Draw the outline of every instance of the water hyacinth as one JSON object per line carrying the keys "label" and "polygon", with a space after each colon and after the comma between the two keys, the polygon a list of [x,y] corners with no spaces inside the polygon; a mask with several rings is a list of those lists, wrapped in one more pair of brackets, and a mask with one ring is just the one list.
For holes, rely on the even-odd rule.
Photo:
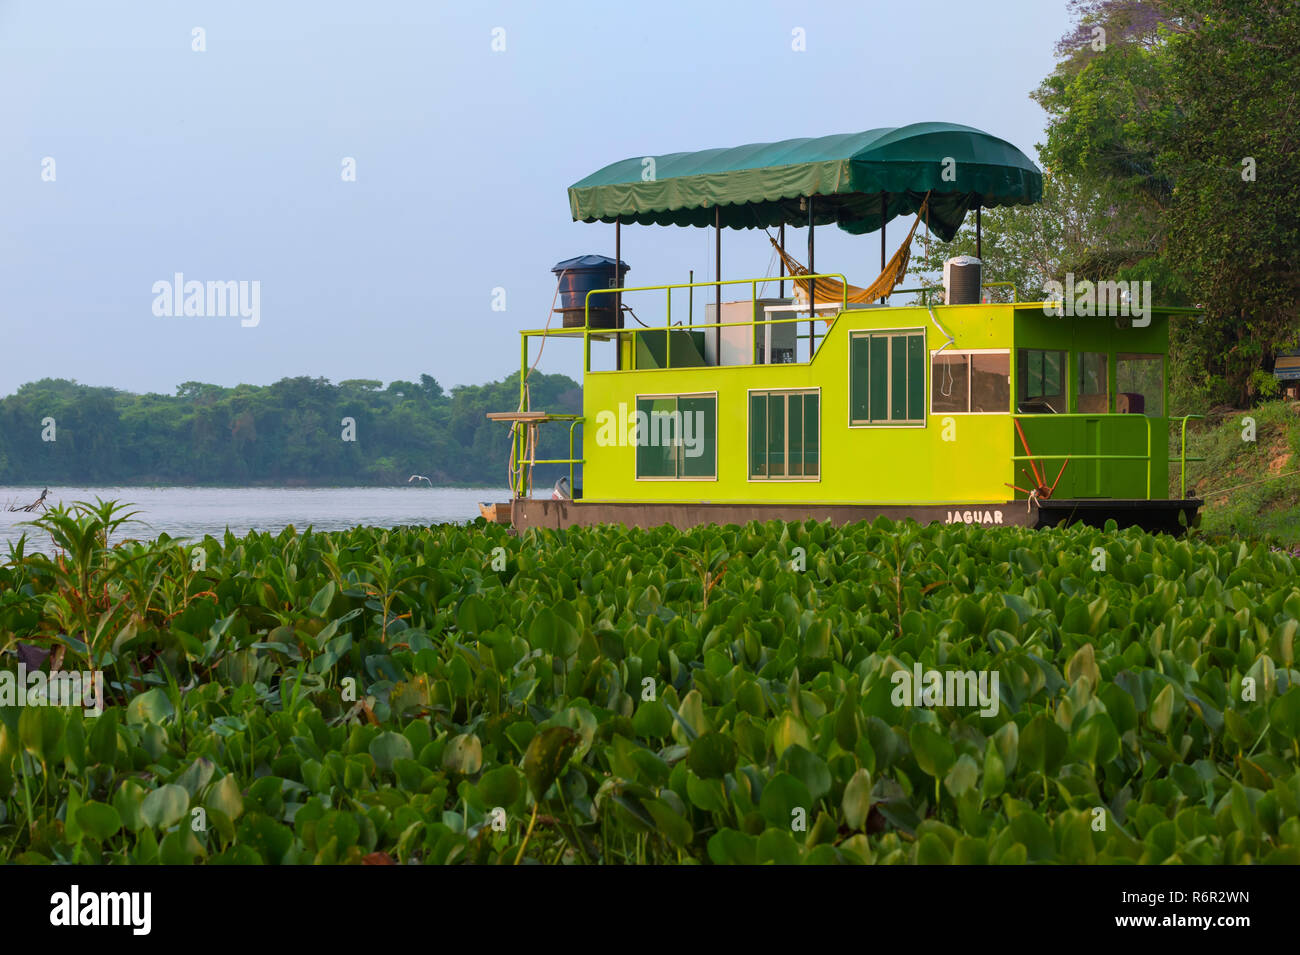
{"label": "water hyacinth", "polygon": [[659,863],[1300,862],[1300,695],[1293,651],[1300,610],[1299,558],[1263,544],[1217,544],[1082,527],[1041,532],[959,525],[770,523],[676,531],[611,527],[511,534],[496,524],[251,535],[189,542],[119,543],[112,508],[59,518],[69,545],[61,558],[16,553],[0,569],[0,626],[10,670],[19,644],[63,656],[62,666],[105,673],[103,715],[52,706],[0,706],[0,854],[16,862]]}

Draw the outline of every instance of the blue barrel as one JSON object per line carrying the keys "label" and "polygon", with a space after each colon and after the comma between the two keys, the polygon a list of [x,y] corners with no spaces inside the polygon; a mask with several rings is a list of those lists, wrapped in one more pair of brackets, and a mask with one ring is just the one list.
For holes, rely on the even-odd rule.
{"label": "blue barrel", "polygon": [[[551,270],[559,279],[559,306],[556,310],[562,314],[564,327],[582,327],[586,318],[587,294],[594,289],[602,289],[622,286],[624,277],[629,268],[626,264],[602,255],[587,254],[557,263]],[[619,328],[615,295],[600,295],[591,298],[590,323],[593,328]]]}

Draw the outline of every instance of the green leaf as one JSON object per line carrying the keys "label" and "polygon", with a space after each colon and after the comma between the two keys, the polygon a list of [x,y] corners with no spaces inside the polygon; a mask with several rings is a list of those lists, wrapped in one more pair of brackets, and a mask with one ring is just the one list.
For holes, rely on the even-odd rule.
{"label": "green leaf", "polygon": [[482,597],[476,594],[470,594],[462,602],[457,613],[457,627],[465,635],[476,635],[492,629],[496,624],[496,616],[490,604]]}
{"label": "green leaf", "polygon": [[643,804],[654,820],[661,834],[665,836],[671,844],[679,848],[684,848],[689,845],[693,838],[693,831],[689,822],[676,812],[661,799],[652,798],[643,800]]}
{"label": "green leaf", "polygon": [[[466,776],[478,773],[482,765],[482,745],[477,736],[470,734],[462,734],[451,738],[443,752],[442,765],[445,772]],[[399,736],[407,746],[407,754],[410,754],[410,743]],[[401,758],[410,758],[410,755],[403,754]]]}
{"label": "green leaf", "polygon": [[707,812],[724,813],[728,811],[729,806],[726,791],[720,778],[702,779],[693,772],[687,772],[686,779],[686,786],[688,798],[693,805]]}
{"label": "green leaf", "polygon": [[709,857],[716,865],[753,865],[757,863],[757,838],[734,829],[724,828],[715,833],[709,840],[707,849]]}
{"label": "green leaf", "polygon": [[948,740],[927,724],[918,723],[912,727],[908,738],[914,755],[920,768],[929,775],[937,779],[942,777],[955,761],[955,753],[952,745]]}
{"label": "green leaf", "polygon": [[1300,686],[1293,686],[1284,694],[1278,697],[1271,706],[1269,711],[1271,724],[1292,741],[1300,740]]}
{"label": "green leaf", "polygon": [[863,829],[870,810],[872,800],[871,795],[872,781],[870,773],[865,769],[859,768],[849,780],[845,788],[842,805],[846,823],[851,829],[859,830]]}
{"label": "green leaf", "polygon": [[640,702],[632,718],[633,727],[639,737],[650,739],[665,739],[670,733],[673,726],[674,718],[664,703],[658,700]]}
{"label": "green leaf", "polygon": [[489,807],[508,807],[514,804],[522,794],[525,781],[519,770],[515,766],[506,765],[497,767],[483,774],[477,784],[477,789]]}
{"label": "green leaf", "polygon": [[117,734],[119,709],[114,707],[105,709],[96,719],[87,737],[88,751],[92,762],[111,766],[115,764],[118,753],[118,739]]}
{"label": "green leaf", "polygon": [[775,753],[778,757],[789,747],[793,745],[799,745],[811,750],[812,745],[808,730],[800,720],[788,711],[772,723],[772,745]]}
{"label": "green leaf", "polygon": [[806,816],[810,815],[813,805],[813,799],[804,783],[787,773],[777,772],[763,788],[759,803],[759,810],[767,821],[774,827],[783,827],[788,832],[794,817],[793,812],[797,809],[802,809]]}
{"label": "green leaf", "polygon": [[126,712],[127,725],[160,724],[174,716],[174,707],[164,691],[156,687],[136,696],[128,704]]}
{"label": "green leaf", "polygon": [[[415,754],[411,742],[402,734],[386,730],[373,738],[368,747],[368,751],[380,771],[390,771],[396,759],[413,759]],[[446,751],[444,751],[444,767],[446,758],[446,752],[453,748],[450,743]]]}
{"label": "green leaf", "polygon": [[545,796],[573,753],[581,742],[581,736],[568,727],[549,727],[537,733],[528,746],[523,759],[523,771],[535,799],[540,802]]}
{"label": "green leaf", "polygon": [[952,854],[941,838],[933,832],[926,832],[919,840],[917,846],[916,863],[922,865],[949,865],[952,861]]}
{"label": "green leaf", "polygon": [[165,784],[152,791],[144,798],[140,810],[140,817],[144,825],[156,828],[166,828],[180,821],[185,815],[189,806],[189,794],[182,786],[175,784]]}
{"label": "green leaf", "polygon": [[1100,671],[1095,659],[1095,652],[1092,643],[1084,643],[1075,653],[1066,665],[1065,676],[1067,683],[1073,684],[1080,678],[1086,678],[1094,692],[1100,681]]}
{"label": "green leaf", "polygon": [[1148,721],[1155,730],[1161,733],[1167,733],[1169,729],[1174,701],[1174,689],[1172,683],[1168,683],[1155,697],[1147,714]]}
{"label": "green leaf", "polygon": [[1001,794],[1005,785],[1006,777],[1005,765],[1000,752],[994,739],[990,739],[986,746],[981,787],[981,794],[984,799],[993,798]]}
{"label": "green leaf", "polygon": [[75,815],[77,823],[85,832],[99,842],[105,842],[117,833],[122,828],[122,819],[116,809],[110,805],[92,801],[84,804],[77,809]]}
{"label": "green leaf", "polygon": [[308,612],[311,616],[320,618],[326,615],[336,593],[336,584],[331,580],[326,583],[314,596],[310,602]]}
{"label": "green leaf", "polygon": [[205,801],[206,807],[211,810],[217,810],[233,821],[238,819],[243,813],[243,800],[237,777],[232,773],[228,773],[219,780],[209,789]]}
{"label": "green leaf", "polygon": [[952,796],[959,797],[974,787],[979,775],[979,767],[975,760],[968,754],[963,754],[956,761],[944,779],[944,786]]}
{"label": "green leaf", "polygon": [[728,737],[718,732],[713,731],[704,733],[691,743],[688,758],[688,765],[693,772],[703,779],[712,779],[721,778],[734,769],[737,761],[737,749],[735,743]]}
{"label": "green leaf", "polygon": [[26,706],[18,717],[19,737],[25,750],[36,759],[51,762],[56,759],[65,727],[66,719],[61,709],[56,706]]}
{"label": "green leaf", "polygon": [[793,744],[784,750],[778,762],[778,768],[789,773],[805,785],[814,803],[817,802],[830,792],[832,781],[831,773],[825,761],[819,756],[798,744]]}
{"label": "green leaf", "polygon": [[1045,714],[1041,712],[1034,717],[1020,734],[1019,759],[1028,769],[1051,776],[1060,766],[1068,749],[1068,737],[1056,722]]}

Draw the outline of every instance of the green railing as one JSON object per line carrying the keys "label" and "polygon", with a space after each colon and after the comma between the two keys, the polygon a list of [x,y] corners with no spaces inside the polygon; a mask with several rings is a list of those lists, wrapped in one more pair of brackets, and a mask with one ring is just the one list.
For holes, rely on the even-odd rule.
{"label": "green railing", "polygon": [[1188,458],[1186,454],[1186,432],[1188,419],[1204,419],[1206,415],[1191,414],[1169,419],[1170,421],[1181,420],[1180,455],[1179,459],[1180,469],[1180,499],[1186,499],[1186,465],[1188,461],[1205,461],[1205,457],[1198,457]]}
{"label": "green railing", "polygon": [[[628,293],[666,291],[665,325],[661,327],[665,332],[665,367],[671,367],[671,331],[675,328],[672,324],[671,295],[674,289],[717,288],[726,285],[751,284],[751,317],[757,308],[759,285],[773,282],[792,281],[792,276],[774,277],[624,288],[593,289],[588,292],[585,301],[583,336],[584,344],[584,371],[590,372],[590,341],[593,333],[619,336],[636,334],[638,330],[616,329],[592,329],[590,323],[591,300],[594,295],[622,295]],[[748,321],[736,322],[693,323],[674,326],[678,330],[699,330],[798,322],[817,320],[814,309],[808,317],[770,320],[752,318]],[[847,279],[840,273],[821,274],[798,276],[799,280],[814,282],[823,279],[838,279],[841,285],[841,311],[847,309]],[[815,343],[810,339],[810,358]],[[661,330],[656,326],[647,330]]]}
{"label": "green railing", "polygon": [[[585,464],[585,458],[581,459],[575,457],[574,450],[575,428],[585,420],[583,416],[571,414],[548,414],[548,420],[567,420],[571,421],[569,435],[569,457],[565,459],[529,459],[524,457],[526,449],[526,427],[517,427],[515,437],[515,459],[517,463],[517,485],[514,490],[518,498],[523,498],[527,492],[528,478],[532,467],[539,464],[569,464],[569,485],[571,498],[575,493],[575,465]],[[526,422],[518,422],[522,425],[531,426]],[[525,464],[530,469],[525,472]]]}
{"label": "green railing", "polygon": [[1144,461],[1146,465],[1146,500],[1152,500],[1152,453],[1153,421],[1162,420],[1166,423],[1166,428],[1175,421],[1181,421],[1181,443],[1179,461],[1181,468],[1180,498],[1185,498],[1186,461],[1204,460],[1204,458],[1188,458],[1186,454],[1186,425],[1188,419],[1205,417],[1201,415],[1187,415],[1180,418],[1157,418],[1153,416],[1127,414],[1057,413],[1017,414],[1011,416],[1013,420],[1065,420],[1076,419],[1103,420],[1143,418],[1146,423],[1146,455],[1122,454],[1039,454],[1011,455],[1011,462],[1057,460]]}
{"label": "green railing", "polygon": [[1016,413],[1011,415],[1013,421],[1022,420],[1057,420],[1086,419],[1095,420],[1119,418],[1124,419],[1142,418],[1146,421],[1147,453],[1143,455],[1101,454],[1031,454],[1010,456],[1013,462],[1024,461],[1071,460],[1146,461],[1146,476],[1147,500],[1151,500],[1152,426],[1152,418],[1145,416],[1109,414],[1069,413],[1049,413],[1027,414]]}

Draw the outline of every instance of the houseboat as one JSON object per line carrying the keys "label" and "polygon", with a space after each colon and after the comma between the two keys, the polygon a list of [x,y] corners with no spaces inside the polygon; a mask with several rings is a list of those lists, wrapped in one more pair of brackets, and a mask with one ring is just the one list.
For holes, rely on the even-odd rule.
{"label": "houseboat", "polygon": [[[521,331],[520,399],[517,408],[488,415],[511,426],[512,500],[484,507],[484,514],[520,529],[613,523],[637,526],[817,519],[840,523],[874,518],[1041,527],[1076,521],[1177,532],[1195,519],[1201,500],[1169,494],[1171,468],[1186,468],[1186,418],[1169,417],[1166,375],[1170,320],[1183,310],[1159,307],[1121,283],[1071,283],[1051,302],[1020,302],[981,281],[981,209],[1041,201],[1043,175],[1025,154],[1005,140],[963,125],[923,123],[857,133],[625,159],[603,168],[568,189],[573,220],[615,224],[614,257],[582,256],[556,265],[559,305],[546,328]],[[620,230],[626,224],[713,228],[716,270],[713,281],[627,286]],[[555,338],[583,348],[582,414],[557,414],[531,406],[527,379],[540,347]],[[854,235],[880,232],[881,275],[867,287],[852,286],[843,274],[815,271],[815,230],[831,224]],[[901,289],[917,228],[950,242],[968,215],[976,219],[977,255],[947,261],[942,288]],[[767,230],[780,265],[777,276],[724,279],[721,267],[725,229]],[[568,430],[568,458],[538,458],[541,428]],[[567,465],[569,479],[535,493],[531,481],[536,464]],[[886,225],[900,215],[914,218],[901,246],[887,259]],[[805,262],[785,247],[786,226],[806,229]]]}

